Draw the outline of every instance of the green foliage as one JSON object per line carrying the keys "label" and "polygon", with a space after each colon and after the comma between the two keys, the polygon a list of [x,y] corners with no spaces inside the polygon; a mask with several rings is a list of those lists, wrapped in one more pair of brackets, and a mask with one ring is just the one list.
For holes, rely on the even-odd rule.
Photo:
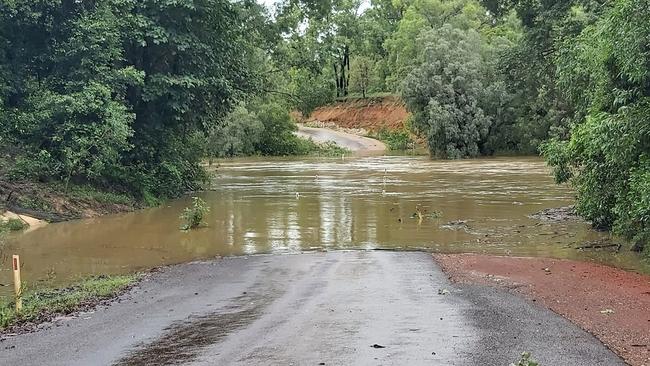
{"label": "green foliage", "polygon": [[537,361],[533,360],[531,354],[527,352],[523,352],[525,353],[522,353],[521,358],[516,362],[518,363],[511,363],[510,366],[539,366],[539,364]]}
{"label": "green foliage", "polygon": [[411,135],[407,128],[392,131],[387,129],[382,128],[371,136],[380,140],[386,144],[390,150],[397,151],[403,151],[411,148],[414,143],[415,142],[411,139]]}
{"label": "green foliage", "polygon": [[206,150],[208,156],[220,158],[229,157],[253,155],[257,152],[256,146],[261,139],[264,133],[265,127],[260,118],[256,113],[248,110],[244,104],[240,104],[224,118],[222,122],[212,127],[206,141],[207,145]]}
{"label": "green foliage", "polygon": [[569,142],[551,141],[543,146],[542,152],[552,167],[559,182],[569,181],[576,188],[578,195],[576,208],[580,214],[591,220],[596,227],[609,228],[633,241],[637,249],[644,247],[650,238],[650,122],[650,74],[647,67],[650,62],[650,53],[644,43],[650,36],[650,15],[639,2],[630,0],[618,0],[595,22],[571,39],[565,40],[563,49],[558,58],[558,77],[566,95],[576,106],[575,124]]}
{"label": "green foliage", "polygon": [[327,75],[313,73],[307,70],[294,68],[289,73],[290,80],[289,89],[296,97],[293,101],[293,106],[305,116],[309,116],[313,110],[320,106],[325,105],[334,100],[335,94],[335,89],[334,84],[329,81]]}
{"label": "green foliage", "polygon": [[350,155],[351,151],[345,148],[343,148],[331,141],[321,144],[316,143],[311,140],[307,140],[301,139],[303,141],[304,147],[302,148],[304,152],[303,155],[313,155],[323,157],[339,157],[343,155]]}
{"label": "green foliage", "polygon": [[20,231],[28,227],[28,226],[23,220],[11,218],[5,221],[0,221],[0,233],[2,233],[10,231]]}
{"label": "green foliage", "polygon": [[258,90],[259,75],[253,75],[247,60],[255,47],[239,17],[245,16],[244,5],[221,0],[183,0],[170,2],[121,0],[111,0],[99,2],[61,1],[32,2],[20,0],[0,4],[0,121],[2,140],[22,147],[11,176],[15,179],[37,179],[91,184],[100,187],[117,187],[131,191],[140,198],[174,196],[196,187],[205,176],[198,163],[201,157],[200,140],[197,136],[216,124],[243,93]]}
{"label": "green foliage", "polygon": [[198,197],[192,197],[192,206],[185,208],[183,212],[180,216],[180,219],[184,222],[181,226],[181,230],[189,230],[194,229],[204,224],[203,220],[205,216],[210,210],[205,201]]}
{"label": "green foliage", "polygon": [[377,88],[372,85],[377,83],[375,75],[375,62],[371,58],[363,56],[357,56],[352,59],[350,74],[350,92],[361,94],[364,99],[369,94],[371,90],[377,90]]}
{"label": "green foliage", "polygon": [[489,23],[485,10],[475,0],[454,0],[450,1],[434,0],[416,0],[412,1],[403,1],[402,17],[395,30],[386,41],[384,45],[388,53],[388,62],[390,73],[386,82],[393,91],[401,91],[402,82],[411,72],[415,68],[424,61],[427,51],[423,51],[421,37],[423,32],[434,31],[446,25],[465,31],[472,29],[479,32],[483,25]]}
{"label": "green foliage", "polygon": [[489,62],[492,51],[491,46],[473,29],[465,30],[446,24],[440,28],[421,34],[419,41],[423,46],[423,62],[411,71],[403,84],[403,97],[413,115],[413,127],[421,134],[427,136],[430,155],[448,158],[474,157],[489,152],[488,138],[498,133],[493,127],[496,119],[505,117],[498,114],[507,98],[503,86],[494,77],[493,63]]}
{"label": "green foliage", "polygon": [[125,193],[114,192],[107,190],[100,190],[91,186],[72,185],[67,188],[68,196],[74,199],[80,199],[88,201],[94,201],[100,204],[108,204],[123,205],[131,207],[131,206],[135,205],[134,198]]}
{"label": "green foliage", "polygon": [[281,156],[294,155],[303,155],[303,151],[301,151],[300,141],[293,133],[297,128],[286,108],[276,103],[260,105],[258,114],[261,118],[265,131],[256,145],[256,150],[263,155],[277,155]]}
{"label": "green foliage", "polygon": [[114,297],[138,279],[136,275],[125,275],[123,276],[103,276],[86,279],[69,288],[58,290],[44,290],[31,292],[26,291],[23,296],[23,310],[19,313],[15,313],[15,303],[7,299],[0,302],[0,331],[11,326],[31,322],[47,321],[57,315],[64,315],[69,314],[88,304],[96,303],[103,299]]}

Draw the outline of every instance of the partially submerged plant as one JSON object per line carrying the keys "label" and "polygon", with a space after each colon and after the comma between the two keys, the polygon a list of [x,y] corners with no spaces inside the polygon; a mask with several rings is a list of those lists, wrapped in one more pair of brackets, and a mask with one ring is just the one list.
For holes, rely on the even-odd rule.
{"label": "partially submerged plant", "polygon": [[519,361],[515,364],[516,363],[511,363],[510,366],[540,366],[539,363],[531,358],[532,357],[530,353],[528,352],[523,352]]}
{"label": "partially submerged plant", "polygon": [[181,230],[190,230],[198,227],[203,224],[203,219],[210,210],[205,201],[198,197],[192,197],[192,206],[185,208],[183,212],[180,217],[184,222],[181,226]]}

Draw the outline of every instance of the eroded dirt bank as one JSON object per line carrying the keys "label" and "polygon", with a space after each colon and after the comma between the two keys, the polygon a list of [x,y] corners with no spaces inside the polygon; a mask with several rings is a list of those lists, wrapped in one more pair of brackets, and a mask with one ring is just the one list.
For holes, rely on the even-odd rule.
{"label": "eroded dirt bank", "polygon": [[563,316],[593,334],[632,365],[639,366],[650,366],[650,277],[643,275],[592,263],[553,259],[504,257],[469,254],[449,255],[435,254],[434,257],[452,281],[459,283],[475,283],[506,288],[514,292],[521,294]]}
{"label": "eroded dirt bank", "polygon": [[0,174],[0,214],[9,211],[22,216],[28,216],[45,222],[58,222],[76,219],[97,217],[108,214],[127,212],[146,206],[141,202],[137,202],[130,197],[107,192],[103,192],[89,189],[75,188],[66,190],[60,185],[36,182],[14,182]]}
{"label": "eroded dirt bank", "polygon": [[311,122],[316,121],[326,123],[332,123],[340,127],[347,128],[360,128],[370,131],[377,131],[381,129],[395,130],[403,128],[405,122],[409,115],[402,101],[396,97],[384,97],[382,98],[376,98],[362,99],[343,102],[338,102],[317,108],[306,121]]}

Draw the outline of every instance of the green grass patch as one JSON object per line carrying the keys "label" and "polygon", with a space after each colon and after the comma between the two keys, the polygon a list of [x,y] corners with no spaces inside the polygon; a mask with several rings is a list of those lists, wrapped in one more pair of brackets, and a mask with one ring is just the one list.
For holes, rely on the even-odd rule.
{"label": "green grass patch", "polygon": [[0,233],[12,231],[20,231],[27,228],[28,226],[26,223],[19,219],[12,218],[5,221],[0,221]]}
{"label": "green grass patch", "polygon": [[313,145],[310,149],[310,155],[313,155],[329,157],[336,157],[340,156],[344,154],[349,155],[351,154],[351,150],[341,147],[335,143],[330,141],[322,144],[318,144],[311,141]]}
{"label": "green grass patch", "polygon": [[127,194],[99,190],[89,186],[80,186],[76,185],[68,188],[68,195],[73,198],[77,198],[96,201],[96,202],[104,204],[115,204],[133,206],[135,202],[134,198]]}
{"label": "green grass patch", "polygon": [[21,196],[18,200],[20,206],[25,208],[37,211],[51,211],[52,209],[51,205],[45,200],[37,196]]}
{"label": "green grass patch", "polygon": [[410,149],[414,149],[415,143],[411,137],[411,135],[406,128],[397,130],[390,130],[383,128],[378,131],[368,136],[377,139],[385,143],[390,150],[395,151],[404,151]]}
{"label": "green grass patch", "polygon": [[23,297],[23,309],[19,314],[15,310],[15,302],[13,298],[0,300],[0,332],[11,326],[31,322],[41,322],[48,321],[58,315],[64,315],[96,305],[101,301],[115,296],[139,279],[140,275],[120,275],[118,276],[101,276],[85,279],[73,286],[61,289],[38,290],[33,292],[27,291]]}

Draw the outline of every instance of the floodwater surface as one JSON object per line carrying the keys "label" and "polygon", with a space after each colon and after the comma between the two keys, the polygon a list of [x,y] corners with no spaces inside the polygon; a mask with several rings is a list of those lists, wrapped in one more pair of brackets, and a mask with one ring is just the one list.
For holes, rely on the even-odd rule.
{"label": "floodwater surface", "polygon": [[[3,248],[0,284],[10,284],[9,258],[11,254],[21,254],[23,278],[30,284],[61,285],[86,275],[125,273],[152,267],[220,256],[350,249],[383,249],[486,253],[502,255],[538,256],[596,261],[628,269],[649,272],[648,264],[624,248],[618,254],[610,250],[581,250],[576,248],[595,241],[610,240],[607,234],[594,231],[584,222],[543,223],[527,216],[543,209],[571,205],[574,193],[567,187],[556,185],[543,161],[537,158],[498,158],[455,161],[436,161],[423,157],[383,156],[342,159],[250,159],[231,160],[210,168],[215,172],[211,191],[198,193],[211,207],[203,228],[186,232],[181,231],[179,215],[190,203],[190,197],[172,201],[160,207],[123,214],[52,224],[34,231],[9,237]],[[0,291],[8,292],[9,287],[0,287]]]}

